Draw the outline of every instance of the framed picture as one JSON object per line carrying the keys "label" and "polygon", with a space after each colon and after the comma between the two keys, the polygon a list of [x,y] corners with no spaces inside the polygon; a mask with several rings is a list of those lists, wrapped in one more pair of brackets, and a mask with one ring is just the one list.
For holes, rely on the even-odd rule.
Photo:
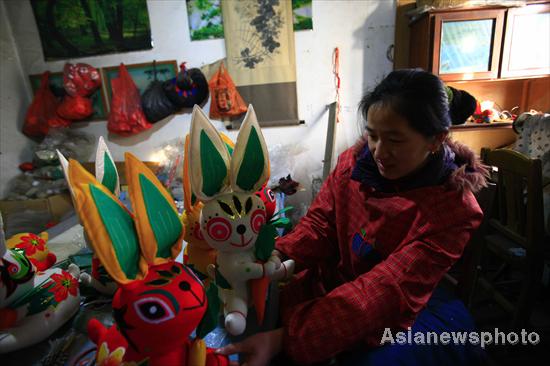
{"label": "framed picture", "polygon": [[91,56],[95,55],[152,49],[151,32],[146,0],[103,1],[97,0],[82,1],[62,0],[52,1],[30,0],[42,45],[45,61]]}
{"label": "framed picture", "polygon": [[[149,63],[129,64],[125,65],[129,73],[140,92],[141,96],[148,86],[154,79],[154,71],[153,62],[147,62]],[[164,81],[176,77],[178,71],[177,60],[172,60],[168,61],[156,61],[156,72],[157,80]],[[119,66],[114,66],[110,67],[102,68],[101,72],[105,87],[107,99],[110,105],[112,95],[111,80],[119,77]]]}
{"label": "framed picture", "polygon": [[305,30],[313,30],[312,13],[312,0],[292,0],[293,16],[293,27],[294,31]]}
{"label": "framed picture", "polygon": [[[224,38],[224,32],[220,0],[187,0],[187,10],[191,41]],[[293,27],[294,31],[305,30],[309,30],[313,29],[312,14],[312,0],[292,0],[293,18]]]}
{"label": "framed picture", "polygon": [[[94,112],[91,116],[85,119],[84,121],[90,121],[105,120],[107,117],[107,107],[105,95],[103,91],[103,86],[100,86],[91,96],[92,104]],[[66,94],[63,84],[63,72],[56,72],[54,73],[50,73],[49,80],[50,89],[55,96],[61,98]],[[42,74],[29,75],[33,96],[40,87]]]}
{"label": "framed picture", "polygon": [[190,31],[191,41],[199,40],[213,39],[220,38],[224,38],[223,24],[220,4],[220,0],[187,0],[187,8],[188,20]]}

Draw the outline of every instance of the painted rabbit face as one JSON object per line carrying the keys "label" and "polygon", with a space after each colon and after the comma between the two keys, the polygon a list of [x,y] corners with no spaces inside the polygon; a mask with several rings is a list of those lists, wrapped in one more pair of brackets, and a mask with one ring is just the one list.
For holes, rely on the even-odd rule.
{"label": "painted rabbit face", "polygon": [[266,207],[261,198],[255,194],[269,178],[269,162],[264,139],[257,121],[254,109],[250,106],[241,126],[234,149],[229,148],[223,137],[210,122],[202,110],[197,106],[193,111],[189,148],[189,176],[193,194],[204,203],[201,214],[200,226],[205,240],[212,247],[220,251],[250,250],[254,245],[260,229],[267,221]]}
{"label": "painted rabbit face", "polygon": [[235,193],[223,194],[216,199],[208,202],[204,205],[201,216],[201,228],[205,239],[210,246],[220,251],[228,251],[249,250],[255,243],[260,229],[266,222],[266,209],[261,199],[254,195],[233,192]]}
{"label": "painted rabbit face", "polygon": [[135,281],[121,287],[113,299],[113,307],[116,321],[120,330],[130,343],[140,350],[155,349],[172,349],[181,344],[185,344],[193,329],[197,327],[207,307],[206,295],[202,284],[188,268],[176,262],[171,261],[166,263],[150,267],[147,275],[143,280]]}

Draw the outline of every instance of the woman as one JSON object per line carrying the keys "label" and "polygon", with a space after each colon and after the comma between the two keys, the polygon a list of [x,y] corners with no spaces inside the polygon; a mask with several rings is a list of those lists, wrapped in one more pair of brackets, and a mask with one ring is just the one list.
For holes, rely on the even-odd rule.
{"label": "woman", "polygon": [[482,213],[473,194],[485,184],[486,171],[476,160],[471,150],[447,139],[450,121],[446,89],[438,77],[420,70],[399,70],[391,73],[369,94],[360,102],[360,109],[366,121],[366,133],[356,146],[341,154],[336,167],[327,180],[305,216],[292,232],[278,240],[277,248],[283,256],[291,257],[303,269],[281,294],[282,328],[252,336],[243,342],[225,347],[219,351],[226,354],[239,352],[245,355],[247,365],[264,365],[281,350],[296,363],[309,364],[324,361],[343,352],[361,347],[379,347],[386,327],[395,332],[411,326],[419,313],[424,308],[442,277],[461,255],[465,246],[482,220]]}

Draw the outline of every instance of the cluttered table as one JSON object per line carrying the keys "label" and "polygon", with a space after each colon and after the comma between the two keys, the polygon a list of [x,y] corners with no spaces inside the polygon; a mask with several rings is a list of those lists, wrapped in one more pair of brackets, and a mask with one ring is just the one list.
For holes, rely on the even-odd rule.
{"label": "cluttered table", "polygon": [[[90,319],[95,318],[108,327],[114,323],[110,298],[80,283],[80,305],[77,312],[63,325],[50,336],[40,342],[18,350],[0,355],[0,362],[1,366],[18,365],[50,365],[83,366],[95,364],[97,347],[87,336],[87,324]],[[48,233],[50,238],[47,243],[49,250],[58,257],[55,266],[65,269],[72,263],[78,265],[81,271],[87,272],[91,271],[91,262],[92,252],[86,247],[82,226],[78,223],[76,215],[72,214],[57,225],[49,229]],[[255,320],[256,316],[253,310],[249,313],[246,333],[238,337],[231,337],[220,324],[203,339],[208,347],[217,348],[234,341],[238,341],[259,331],[273,329],[277,321],[278,293],[276,285],[270,287],[268,303],[264,323],[260,327]],[[183,256],[181,252],[177,260],[181,262]],[[0,331],[0,340],[4,337]]]}

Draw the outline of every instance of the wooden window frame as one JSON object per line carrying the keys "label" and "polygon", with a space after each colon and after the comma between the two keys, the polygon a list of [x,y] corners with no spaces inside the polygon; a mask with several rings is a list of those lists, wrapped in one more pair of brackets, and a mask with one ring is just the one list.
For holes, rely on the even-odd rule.
{"label": "wooden window frame", "polygon": [[[505,13],[505,9],[482,9],[478,10],[473,10],[456,12],[440,13],[433,14],[433,36],[434,34],[431,68],[433,73],[437,74],[444,81],[472,80],[489,79],[496,79],[499,74],[499,62],[501,51]],[[453,73],[439,74],[439,68],[442,27],[443,22],[454,21],[467,21],[486,20],[488,19],[493,20],[493,30],[492,49],[490,55],[489,71],[484,72],[462,73]]]}
{"label": "wooden window frame", "polygon": [[546,13],[550,13],[550,3],[544,4],[534,4],[519,8],[511,8],[507,10],[506,27],[504,37],[503,50],[501,59],[502,61],[500,71],[500,78],[509,78],[550,74],[550,67],[545,67],[526,69],[510,70],[510,66],[512,47],[512,37],[514,30],[514,22],[517,15],[539,14]]}

